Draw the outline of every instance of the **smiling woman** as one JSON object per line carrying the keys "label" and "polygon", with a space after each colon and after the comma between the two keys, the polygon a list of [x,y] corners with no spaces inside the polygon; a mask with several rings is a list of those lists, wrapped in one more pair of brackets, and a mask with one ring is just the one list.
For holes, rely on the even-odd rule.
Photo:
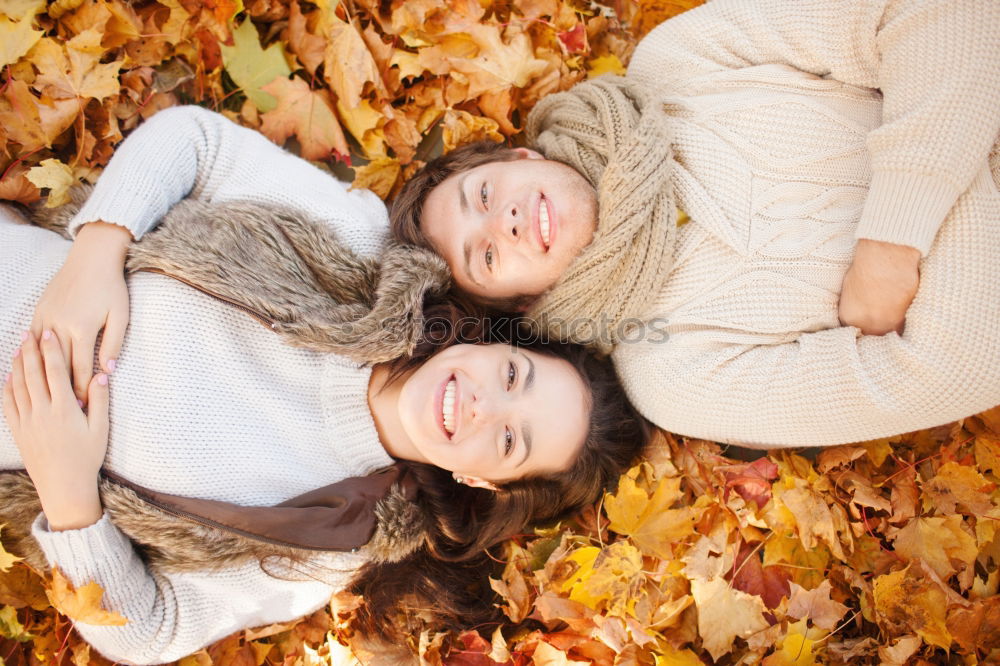
{"label": "smiling woman", "polygon": [[[138,664],[176,660],[236,630],[295,618],[323,606],[333,592],[347,588],[365,592],[368,631],[385,634],[415,594],[434,606],[438,626],[464,627],[499,613],[485,587],[483,551],[539,522],[562,519],[595,501],[628,465],[645,442],[644,425],[625,399],[610,365],[576,348],[518,350],[506,344],[456,344],[457,324],[446,338],[423,330],[425,324],[464,321],[458,307],[439,300],[449,281],[443,263],[426,250],[393,246],[377,259],[359,256],[341,238],[340,230],[298,210],[265,203],[209,202],[188,198],[171,208],[157,230],[133,245],[128,230],[93,221],[86,205],[73,219],[83,225],[75,241],[23,222],[13,210],[0,207],[0,354],[12,359],[4,386],[4,418],[0,425],[0,472],[0,514],[5,544],[42,568],[58,566],[76,587],[95,580],[104,590],[103,605],[129,620],[116,628],[77,623],[77,630],[106,657]],[[66,303],[93,305],[89,292],[122,294],[129,327],[119,350],[102,349],[101,373],[83,383],[84,408],[73,393],[71,371],[90,349],[63,330]],[[117,220],[134,206],[111,170],[90,196],[105,199],[103,219]],[[346,189],[329,180],[330,209],[356,210]],[[198,109],[182,115],[208,125],[228,122]]]}

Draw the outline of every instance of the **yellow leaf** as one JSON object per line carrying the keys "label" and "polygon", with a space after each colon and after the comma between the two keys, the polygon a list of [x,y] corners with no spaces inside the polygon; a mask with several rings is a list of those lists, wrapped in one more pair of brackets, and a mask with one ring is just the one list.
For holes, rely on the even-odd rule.
{"label": "yellow leaf", "polygon": [[466,111],[449,109],[445,114],[442,124],[442,136],[444,152],[447,152],[460,145],[474,141],[487,139],[495,141],[502,141],[503,137],[499,130],[499,126],[494,120],[480,116],[474,116]]}
{"label": "yellow leaf", "polygon": [[817,662],[813,650],[814,645],[820,636],[810,637],[804,619],[789,626],[788,631],[781,644],[781,648],[765,658],[762,662],[762,666],[815,666]]}
{"label": "yellow leaf", "polygon": [[606,74],[612,74],[622,76],[626,73],[626,70],[618,57],[612,53],[608,55],[597,57],[589,61],[587,68],[587,78],[594,78]]}
{"label": "yellow leaf", "polygon": [[25,18],[19,21],[12,21],[4,16],[0,16],[0,67],[15,63],[32,48],[43,35],[45,31],[37,31],[32,28],[33,18]]}
{"label": "yellow leaf", "polygon": [[991,483],[972,466],[949,462],[940,467],[934,477],[923,486],[923,504],[926,510],[932,507],[940,514],[951,514],[958,511],[972,515],[984,514],[993,507],[989,493],[996,488],[996,484]]}
{"label": "yellow leaf", "polygon": [[68,618],[81,623],[99,626],[122,626],[129,621],[117,613],[103,609],[100,604],[103,593],[102,589],[96,582],[90,582],[76,590],[56,567],[52,572],[53,576],[51,589],[47,590],[47,595],[53,607]]}
{"label": "yellow leaf", "polygon": [[37,187],[42,188],[49,188],[50,190],[45,206],[49,208],[60,206],[69,200],[68,190],[75,182],[72,170],[66,165],[56,159],[49,159],[41,161],[40,166],[31,168],[25,177]]}
{"label": "yellow leaf", "polygon": [[324,59],[324,76],[336,94],[339,103],[350,109],[357,107],[361,102],[365,84],[370,81],[382,95],[386,92],[380,76],[377,64],[355,25],[343,21],[331,14],[329,18],[328,41]]}
{"label": "yellow leaf", "polygon": [[382,133],[378,130],[386,123],[386,118],[381,111],[375,109],[367,99],[363,99],[355,108],[349,108],[338,99],[336,105],[338,113],[348,131],[357,141],[361,145],[364,156],[368,159],[373,159],[386,156],[385,144]]}
{"label": "yellow leaf", "polygon": [[46,7],[46,0],[4,0],[0,5],[0,12],[9,18],[14,20],[18,20],[32,17]]}
{"label": "yellow leaf", "polygon": [[352,184],[352,188],[361,188],[368,189],[376,193],[380,198],[385,199],[391,192],[396,183],[401,172],[399,161],[393,158],[381,157],[373,160],[367,164],[359,167],[355,167],[355,178]]}
{"label": "yellow leaf", "polygon": [[727,581],[721,578],[715,578],[708,581],[697,579],[691,581],[691,592],[698,610],[698,631],[702,638],[702,644],[715,660],[734,649],[734,638],[746,638],[770,626],[763,616],[766,609],[761,598],[732,588]]}
{"label": "yellow leaf", "polygon": [[688,649],[679,650],[667,645],[655,655],[655,666],[703,666],[702,660],[694,653]]}
{"label": "yellow leaf", "polygon": [[891,635],[916,633],[928,643],[947,650],[953,639],[947,629],[945,618],[948,602],[946,595],[934,582],[928,580],[912,569],[912,564],[905,569],[877,577],[873,585],[874,604],[878,623]]}
{"label": "yellow leaf", "polygon": [[291,73],[285,58],[281,43],[274,43],[266,49],[261,48],[258,33],[252,21],[247,19],[232,31],[234,46],[221,45],[222,58],[227,73],[256,107],[263,112],[272,111],[277,105],[277,100],[262,88],[278,78],[287,78]]}
{"label": "yellow leaf", "polygon": [[12,639],[18,642],[27,642],[35,637],[27,632],[17,616],[17,610],[13,607],[8,605],[0,609],[0,636]]}
{"label": "yellow leaf", "polygon": [[696,508],[688,506],[677,509],[669,508],[682,497],[679,477],[662,479],[657,483],[651,496],[635,483],[635,476],[638,468],[634,468],[620,480],[617,492],[606,496],[604,507],[610,521],[610,528],[616,532],[629,536],[644,552],[663,558],[673,557],[672,545],[693,535],[693,526],[697,517]]}
{"label": "yellow leaf", "polygon": [[[6,573],[14,563],[21,560],[22,558],[13,555],[7,552],[3,547],[2,542],[0,542],[0,572]],[[0,534],[2,534],[2,528],[6,526],[0,523]]]}
{"label": "yellow leaf", "polygon": [[100,63],[101,55],[68,48],[52,38],[42,38],[31,50],[28,55],[40,72],[33,85],[37,88],[43,88],[46,93],[57,99],[76,98],[101,100],[118,93],[120,89],[118,75],[124,60],[118,60],[108,63]]}
{"label": "yellow leaf", "polygon": [[895,551],[907,559],[920,558],[930,566],[942,579],[946,579],[957,570],[951,561],[956,560],[970,567],[978,554],[975,538],[963,528],[964,522],[961,515],[952,514],[945,517],[916,517],[896,532],[893,538]]}
{"label": "yellow leaf", "polygon": [[591,666],[591,661],[570,660],[565,652],[544,641],[539,641],[532,656],[532,663],[536,666]]}
{"label": "yellow leaf", "polygon": [[609,615],[623,616],[634,606],[636,585],[641,583],[642,559],[638,551],[626,542],[617,542],[602,550],[596,547],[588,547],[580,548],[567,557],[568,561],[574,562],[580,567],[562,586],[563,591],[570,590],[569,598],[597,611],[606,608]]}

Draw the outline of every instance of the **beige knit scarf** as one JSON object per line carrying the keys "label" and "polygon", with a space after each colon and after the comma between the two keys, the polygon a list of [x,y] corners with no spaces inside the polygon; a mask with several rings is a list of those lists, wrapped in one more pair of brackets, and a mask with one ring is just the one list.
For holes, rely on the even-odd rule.
{"label": "beige knit scarf", "polygon": [[554,287],[540,298],[527,313],[528,326],[564,341],[573,341],[606,353],[630,331],[630,319],[642,317],[669,273],[676,227],[676,211],[670,179],[672,168],[671,132],[664,111],[622,77],[606,76],[578,84],[568,91],[548,96],[536,105],[527,119],[526,139],[548,158],[565,163],[580,172],[597,191],[599,211],[597,226],[592,243],[573,261]]}

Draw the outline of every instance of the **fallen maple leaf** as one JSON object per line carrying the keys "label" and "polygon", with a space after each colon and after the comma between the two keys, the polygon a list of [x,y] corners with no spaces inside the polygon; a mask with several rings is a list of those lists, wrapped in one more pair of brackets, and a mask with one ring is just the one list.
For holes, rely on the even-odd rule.
{"label": "fallen maple leaf", "polygon": [[956,561],[970,567],[978,554],[975,538],[966,531],[962,516],[953,514],[942,517],[917,517],[901,528],[891,534],[896,552],[908,559],[921,558],[941,577],[945,579],[957,571],[952,562]]}
{"label": "fallen maple leaf", "polygon": [[[5,550],[1,541],[0,544],[0,572],[7,573],[14,563],[21,560],[21,558],[11,554]],[[2,535],[2,530],[5,525],[0,523],[0,535]]]}
{"label": "fallen maple leaf", "polygon": [[808,591],[795,583],[791,583],[791,594],[787,610],[787,615],[798,619],[809,619],[814,626],[831,632],[847,612],[847,606],[831,599],[832,586],[830,580],[824,580],[820,586]]}
{"label": "fallen maple leaf", "polygon": [[276,79],[288,77],[291,73],[284,56],[284,50],[280,43],[273,44],[266,49],[261,48],[257,30],[251,20],[247,19],[232,31],[234,46],[221,45],[221,51],[225,68],[231,79],[239,86],[250,101],[262,112],[270,111],[278,105],[277,99],[262,88]]}
{"label": "fallen maple leaf", "polygon": [[75,621],[98,626],[121,626],[127,623],[127,619],[117,613],[103,609],[100,604],[103,594],[102,588],[96,582],[90,582],[79,588],[74,588],[70,582],[66,579],[58,568],[53,568],[52,573],[52,585],[47,594],[51,604],[62,614]]}
{"label": "fallen maple leaf", "polygon": [[641,468],[636,466],[621,478],[616,493],[606,495],[604,506],[612,531],[629,536],[644,552],[664,558],[672,558],[674,543],[682,541],[692,535],[697,513],[694,507],[688,506],[675,509],[669,508],[684,496],[680,488],[681,481],[679,477],[662,479],[657,482],[651,495],[637,484],[635,480]]}
{"label": "fallen maple leaf", "polygon": [[878,622],[890,635],[915,633],[929,644],[948,649],[953,640],[944,621],[948,604],[946,594],[934,583],[920,576],[912,565],[908,565],[905,569],[878,577],[873,584],[874,604]]}
{"label": "fallen maple leaf", "polygon": [[25,177],[38,188],[49,188],[49,192],[45,207],[50,208],[59,206],[69,200],[69,189],[75,182],[72,170],[60,161],[56,159],[46,159],[41,162],[39,166],[30,168]]}
{"label": "fallen maple leaf", "polygon": [[43,35],[45,31],[37,31],[33,29],[33,20],[29,18],[12,21],[5,16],[0,16],[0,67],[4,67],[17,61],[28,52]]}
{"label": "fallen maple leaf", "polygon": [[715,660],[734,649],[734,638],[746,638],[756,632],[766,629],[770,624],[762,617],[766,609],[760,597],[750,595],[732,588],[724,579],[716,578],[708,581],[697,579],[691,581],[691,593],[698,611],[698,630],[702,640],[702,644]]}
{"label": "fallen maple leaf", "polygon": [[262,114],[260,132],[281,146],[292,135],[296,136],[300,144],[302,157],[311,160],[324,160],[332,155],[345,156],[350,152],[326,90],[311,90],[306,82],[296,77],[291,79],[278,77],[260,89],[276,98],[276,107]]}

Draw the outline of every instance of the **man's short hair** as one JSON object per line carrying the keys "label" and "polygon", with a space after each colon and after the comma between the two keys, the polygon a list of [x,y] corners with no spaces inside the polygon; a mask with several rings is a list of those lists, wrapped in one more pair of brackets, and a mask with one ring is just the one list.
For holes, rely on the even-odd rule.
{"label": "man's short hair", "polygon": [[[478,141],[457,148],[432,160],[406,182],[390,206],[389,216],[392,236],[399,241],[436,251],[421,228],[423,208],[430,192],[450,176],[488,163],[512,161],[521,158],[521,154],[504,144],[491,141]],[[500,299],[477,298],[482,304],[503,312],[513,312],[523,310],[535,300],[537,296]]]}

